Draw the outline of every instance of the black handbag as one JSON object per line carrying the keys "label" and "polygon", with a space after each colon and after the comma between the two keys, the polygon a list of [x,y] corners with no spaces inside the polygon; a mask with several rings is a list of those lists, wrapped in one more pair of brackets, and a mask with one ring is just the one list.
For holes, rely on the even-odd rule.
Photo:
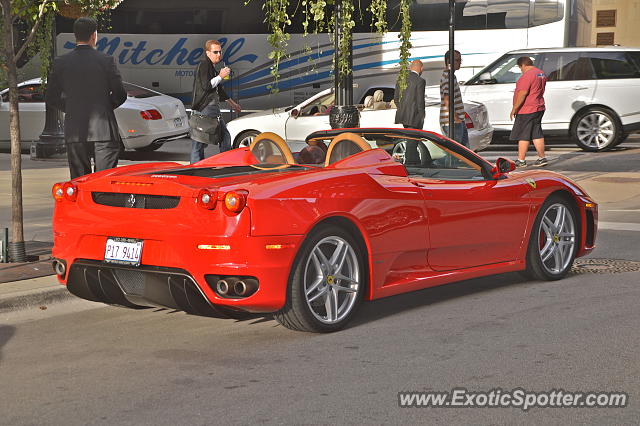
{"label": "black handbag", "polygon": [[222,127],[219,117],[212,117],[204,115],[196,111],[193,111],[189,119],[190,134],[190,138],[198,142],[209,144],[219,144],[222,138]]}

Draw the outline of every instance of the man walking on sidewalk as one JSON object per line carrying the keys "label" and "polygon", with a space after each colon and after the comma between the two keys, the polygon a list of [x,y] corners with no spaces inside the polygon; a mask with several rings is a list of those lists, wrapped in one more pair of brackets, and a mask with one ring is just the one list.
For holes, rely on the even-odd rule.
{"label": "man walking on sidewalk", "polygon": [[[228,78],[231,72],[230,68],[223,65],[219,70],[214,66],[222,62],[222,51],[221,42],[217,40],[207,40],[204,47],[205,57],[196,67],[193,89],[192,109],[208,117],[218,117],[222,130],[222,139],[219,143],[219,151],[223,152],[232,149],[231,136],[221,115],[220,102],[225,100],[236,113],[241,112],[241,106],[229,97],[222,86],[224,80]],[[191,164],[203,160],[206,144],[192,139]]]}
{"label": "man walking on sidewalk", "polygon": [[518,158],[515,162],[517,167],[526,167],[526,153],[532,140],[539,157],[535,162],[533,166],[547,166],[547,161],[545,154],[544,137],[541,126],[541,120],[545,110],[544,93],[547,79],[543,71],[535,67],[531,58],[524,56],[517,59],[517,64],[523,74],[517,81],[513,99],[513,107],[510,114],[510,119],[515,119],[510,138],[512,140],[518,140]]}
{"label": "man walking on sidewalk", "polygon": [[57,58],[54,62],[46,90],[46,104],[65,112],[64,126],[66,147],[71,179],[91,173],[91,157],[95,158],[95,172],[117,167],[120,148],[120,136],[114,110],[126,101],[127,95],[113,57],[96,50],[97,34],[97,24],[95,19],[88,17],[81,17],[74,22],[73,27],[77,45],[74,50]]}

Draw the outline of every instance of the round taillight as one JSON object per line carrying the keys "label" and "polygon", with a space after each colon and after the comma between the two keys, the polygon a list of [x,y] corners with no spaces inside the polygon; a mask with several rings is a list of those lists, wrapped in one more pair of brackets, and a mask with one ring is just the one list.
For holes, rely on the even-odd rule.
{"label": "round taillight", "polygon": [[230,211],[236,213],[240,212],[244,208],[246,204],[246,197],[244,193],[234,191],[226,192],[224,199],[225,207]]}
{"label": "round taillight", "polygon": [[57,201],[62,201],[64,197],[63,183],[57,183],[53,185],[52,190],[52,194],[53,198]]}
{"label": "round taillight", "polygon": [[203,208],[211,210],[215,208],[216,202],[216,193],[210,191],[206,189],[203,189],[198,193],[196,201],[198,205]]}
{"label": "round taillight", "polygon": [[62,189],[64,198],[69,201],[75,201],[77,198],[77,194],[78,192],[77,188],[74,184],[70,182],[66,182],[65,184],[64,182]]}

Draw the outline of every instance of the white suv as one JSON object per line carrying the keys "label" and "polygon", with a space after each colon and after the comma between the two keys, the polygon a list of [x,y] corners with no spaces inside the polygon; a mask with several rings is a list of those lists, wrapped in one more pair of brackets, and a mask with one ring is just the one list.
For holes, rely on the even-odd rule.
{"label": "white suv", "polygon": [[487,108],[496,135],[508,135],[514,123],[509,119],[515,83],[521,75],[516,63],[520,56],[529,56],[534,61],[534,65],[544,71],[548,79],[544,96],[546,108],[542,123],[545,135],[569,135],[581,149],[589,151],[602,151],[613,147],[621,142],[632,132],[640,130],[640,108],[637,103],[640,98],[640,49],[622,48],[583,48],[534,49],[513,51],[504,55],[481,71],[460,87],[464,99],[482,102]]}

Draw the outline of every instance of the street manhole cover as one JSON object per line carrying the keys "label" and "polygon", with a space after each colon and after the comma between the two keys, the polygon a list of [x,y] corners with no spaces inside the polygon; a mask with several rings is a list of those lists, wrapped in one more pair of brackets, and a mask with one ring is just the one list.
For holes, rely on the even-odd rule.
{"label": "street manhole cover", "polygon": [[572,268],[571,273],[576,274],[593,273],[598,274],[613,273],[634,272],[640,270],[640,262],[623,260],[587,258],[585,259],[576,259]]}

